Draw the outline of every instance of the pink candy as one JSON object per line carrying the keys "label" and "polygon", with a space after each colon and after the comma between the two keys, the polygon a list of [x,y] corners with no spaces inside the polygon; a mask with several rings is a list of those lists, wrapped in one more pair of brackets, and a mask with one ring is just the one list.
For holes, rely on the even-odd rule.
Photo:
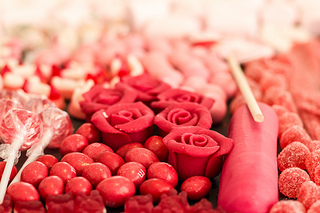
{"label": "pink candy", "polygon": [[281,136],[279,142],[282,149],[283,149],[287,146],[293,142],[297,141],[302,143],[308,147],[310,150],[310,145],[311,139],[307,132],[305,130],[301,125],[293,125],[284,131]]}
{"label": "pink candy", "polygon": [[320,188],[314,182],[310,181],[307,181],[302,184],[298,194],[297,196],[297,200],[303,204],[306,209],[309,209],[311,205],[317,201],[318,200],[320,200]]}
{"label": "pink candy", "polygon": [[294,125],[298,125],[303,126],[303,124],[300,118],[296,113],[287,111],[289,112],[287,112],[284,113],[279,116],[278,115],[279,123],[279,134],[280,138],[282,134],[283,133],[288,129]]}
{"label": "pink candy", "polygon": [[272,206],[269,213],[305,213],[306,211],[305,206],[304,208],[303,204],[298,201],[292,200],[281,200]]}
{"label": "pink candy", "polygon": [[320,164],[320,150],[316,150],[316,151],[311,152],[311,154],[307,157],[305,162],[306,166],[306,168],[312,180],[316,179],[315,178],[315,172],[316,166],[317,168]]}

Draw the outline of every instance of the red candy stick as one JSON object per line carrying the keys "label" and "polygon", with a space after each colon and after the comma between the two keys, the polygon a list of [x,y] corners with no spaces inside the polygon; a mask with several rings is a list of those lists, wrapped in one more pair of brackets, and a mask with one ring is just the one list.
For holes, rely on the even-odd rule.
{"label": "red candy stick", "polygon": [[20,181],[21,173],[24,168],[30,163],[36,160],[40,156],[44,154],[44,150],[47,146],[54,147],[58,147],[61,142],[67,136],[71,134],[73,130],[70,118],[66,112],[55,107],[44,107],[42,111],[40,112],[39,117],[42,121],[43,125],[43,133],[39,142],[33,145],[27,152],[28,159],[25,162],[21,168],[18,173],[12,181],[11,184]]}
{"label": "red candy stick", "polygon": [[0,184],[0,204],[2,204],[8,183],[11,171],[13,167],[15,161],[19,154],[19,149],[28,149],[34,144],[38,142],[42,131],[42,122],[38,116],[34,113],[30,111],[16,108],[12,108],[7,112],[2,121],[0,127],[0,135],[6,144],[6,155],[7,163],[5,168],[3,174]]}

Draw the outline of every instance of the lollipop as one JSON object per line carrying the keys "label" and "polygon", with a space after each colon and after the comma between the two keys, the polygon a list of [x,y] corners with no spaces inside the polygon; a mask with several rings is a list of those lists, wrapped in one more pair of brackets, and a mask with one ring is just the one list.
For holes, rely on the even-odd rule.
{"label": "lollipop", "polygon": [[6,166],[4,170],[0,184],[0,204],[2,204],[8,183],[10,174],[15,161],[19,156],[19,150],[25,150],[29,148],[34,144],[38,142],[42,131],[42,122],[38,116],[34,113],[30,111],[23,109],[16,108],[12,108],[6,113],[1,122],[0,127],[0,135],[6,144],[1,145],[5,147],[5,154],[1,157],[7,160]]}
{"label": "lollipop", "polygon": [[40,156],[44,154],[44,150],[47,146],[51,148],[58,148],[65,137],[69,135],[73,132],[73,127],[69,115],[64,111],[56,107],[47,107],[40,112],[39,116],[42,121],[43,125],[43,133],[39,142],[34,144],[27,152],[28,159],[25,162],[21,168],[18,173],[12,181],[11,184],[20,181],[21,173],[26,166],[30,163],[36,160]]}
{"label": "lollipop", "polygon": [[45,109],[51,107],[55,107],[56,105],[46,97],[45,96],[37,95],[32,95],[26,102],[24,105],[25,109],[29,110],[37,114],[39,114]]}

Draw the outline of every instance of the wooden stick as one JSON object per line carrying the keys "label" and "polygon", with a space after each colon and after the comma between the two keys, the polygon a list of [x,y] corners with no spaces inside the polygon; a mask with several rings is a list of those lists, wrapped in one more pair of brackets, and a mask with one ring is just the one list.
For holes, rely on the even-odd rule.
{"label": "wooden stick", "polygon": [[240,66],[236,59],[232,56],[230,56],[227,60],[231,69],[231,71],[236,82],[241,92],[245,99],[247,105],[253,118],[256,122],[263,122],[264,118],[264,117],[253,94],[251,89]]}

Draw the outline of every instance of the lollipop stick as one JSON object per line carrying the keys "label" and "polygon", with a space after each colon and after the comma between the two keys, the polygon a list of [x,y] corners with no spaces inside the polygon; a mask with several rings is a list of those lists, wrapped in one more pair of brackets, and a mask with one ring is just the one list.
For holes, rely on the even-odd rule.
{"label": "lollipop stick", "polygon": [[21,141],[23,141],[20,137],[16,137],[10,146],[10,153],[7,159],[7,162],[1,179],[0,186],[0,206],[3,202],[4,198],[8,184],[10,176],[14,163],[17,153],[19,150],[21,146]]}
{"label": "lollipop stick", "polygon": [[231,71],[238,86],[241,92],[244,97],[250,112],[253,118],[256,122],[263,122],[264,118],[264,117],[259,107],[250,87],[237,60],[232,56],[230,56],[227,60],[230,66],[231,70]]}
{"label": "lollipop stick", "polygon": [[15,177],[11,182],[10,184],[21,181],[20,180],[22,171],[25,167],[32,162],[34,162],[38,157],[42,155],[45,148],[46,148],[50,141],[52,137],[52,131],[48,130],[44,132],[41,139],[38,143],[34,144],[32,148],[29,148],[33,150],[29,153],[29,155],[27,159],[24,163]]}

